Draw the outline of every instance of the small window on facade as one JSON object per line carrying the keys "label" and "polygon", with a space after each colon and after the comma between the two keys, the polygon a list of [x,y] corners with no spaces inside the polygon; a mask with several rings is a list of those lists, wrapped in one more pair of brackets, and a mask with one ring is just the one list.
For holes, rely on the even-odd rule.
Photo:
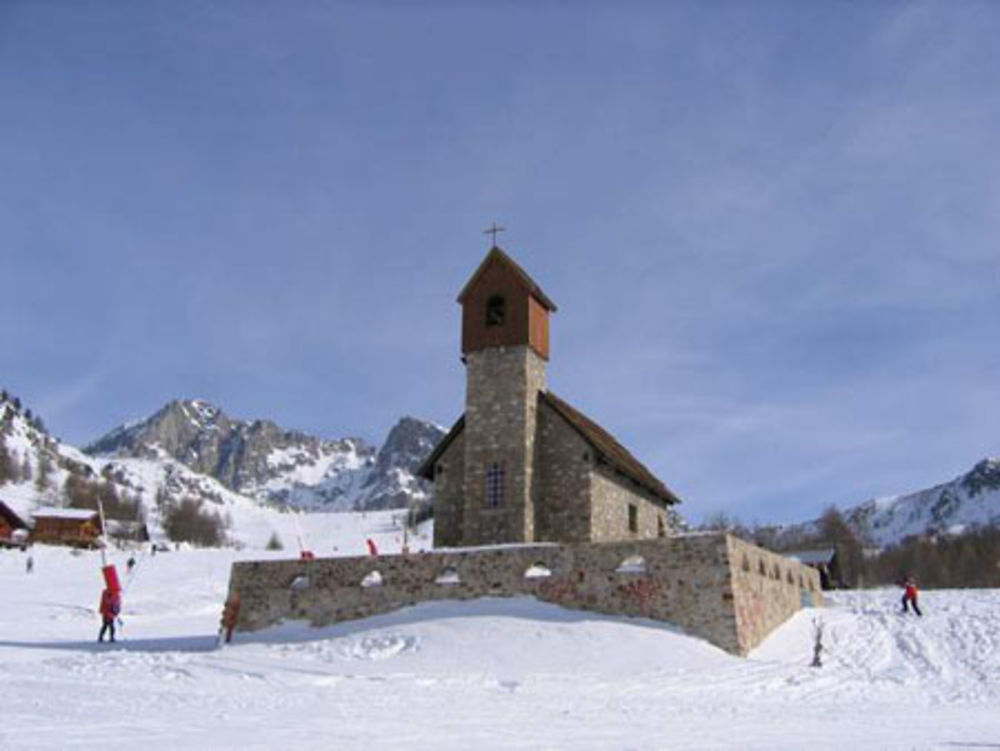
{"label": "small window on facade", "polygon": [[489,465],[486,475],[486,505],[491,508],[497,508],[502,505],[504,490],[504,468],[498,463],[494,462]]}
{"label": "small window on facade", "polygon": [[628,530],[633,533],[638,531],[637,506],[633,504],[628,504]]}
{"label": "small window on facade", "polygon": [[662,516],[658,516],[657,521],[657,531],[658,537],[662,538],[666,536],[666,526],[664,520]]}
{"label": "small window on facade", "polygon": [[494,295],[488,299],[486,307],[486,326],[501,326],[505,321],[505,300],[502,296]]}
{"label": "small window on facade", "polygon": [[441,476],[444,472],[444,468],[443,464],[438,463],[440,464],[437,464],[435,469],[436,473],[436,475]]}

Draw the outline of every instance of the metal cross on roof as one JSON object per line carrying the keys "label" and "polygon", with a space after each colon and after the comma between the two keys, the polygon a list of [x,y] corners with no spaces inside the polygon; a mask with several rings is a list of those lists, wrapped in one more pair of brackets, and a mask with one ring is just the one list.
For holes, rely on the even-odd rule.
{"label": "metal cross on roof", "polygon": [[498,226],[494,221],[491,227],[484,231],[483,234],[492,234],[492,247],[496,247],[496,237],[498,233],[505,231],[505,228]]}

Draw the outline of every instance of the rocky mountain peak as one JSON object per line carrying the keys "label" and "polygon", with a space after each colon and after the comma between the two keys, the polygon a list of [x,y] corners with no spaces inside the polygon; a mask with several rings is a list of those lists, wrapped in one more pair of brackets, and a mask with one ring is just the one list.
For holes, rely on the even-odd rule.
{"label": "rocky mountain peak", "polygon": [[92,456],[153,458],[168,457],[199,473],[213,477],[229,489],[265,502],[317,510],[338,510],[403,506],[427,493],[413,473],[445,433],[440,427],[408,416],[396,423],[379,452],[359,438],[324,439],[281,427],[267,419],[244,421],[231,418],[220,408],[202,399],[173,400],[147,419],[123,425],[83,449]]}
{"label": "rocky mountain peak", "polygon": [[986,458],[975,465],[962,479],[962,485],[968,492],[970,497],[975,497],[983,492],[1000,490],[1000,458]]}
{"label": "rocky mountain peak", "polygon": [[443,428],[433,423],[407,416],[402,418],[393,426],[378,453],[375,466],[383,471],[393,467],[402,467],[415,473],[425,458],[430,454],[446,432]]}

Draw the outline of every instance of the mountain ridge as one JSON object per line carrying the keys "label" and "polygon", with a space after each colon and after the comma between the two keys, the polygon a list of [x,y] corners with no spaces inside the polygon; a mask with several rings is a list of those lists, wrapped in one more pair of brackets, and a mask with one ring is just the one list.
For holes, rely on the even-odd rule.
{"label": "mountain ridge", "polygon": [[267,419],[242,420],[229,417],[221,408],[201,399],[173,400],[147,418],[118,426],[82,449],[89,456],[109,458],[155,458],[167,455],[195,472],[212,477],[231,490],[266,503],[302,510],[362,510],[401,507],[428,497],[429,485],[415,476],[415,469],[445,433],[444,429],[427,421],[407,416],[396,422],[379,450],[359,438],[322,439],[297,430],[288,430]]}

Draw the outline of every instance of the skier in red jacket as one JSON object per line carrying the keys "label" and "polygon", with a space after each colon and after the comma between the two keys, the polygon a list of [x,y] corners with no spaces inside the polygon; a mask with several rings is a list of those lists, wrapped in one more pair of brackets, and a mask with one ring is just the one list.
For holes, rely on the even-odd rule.
{"label": "skier in red jacket", "polygon": [[902,601],[902,609],[904,613],[908,612],[908,605],[912,605],[913,611],[919,616],[923,616],[918,605],[918,589],[912,577],[907,577],[902,583],[904,590]]}
{"label": "skier in red jacket", "polygon": [[108,631],[110,636],[109,641],[115,643],[115,619],[119,615],[121,606],[120,599],[118,592],[106,587],[102,592],[99,608],[99,611],[102,617],[102,626],[99,633],[98,641],[103,643],[105,634]]}

